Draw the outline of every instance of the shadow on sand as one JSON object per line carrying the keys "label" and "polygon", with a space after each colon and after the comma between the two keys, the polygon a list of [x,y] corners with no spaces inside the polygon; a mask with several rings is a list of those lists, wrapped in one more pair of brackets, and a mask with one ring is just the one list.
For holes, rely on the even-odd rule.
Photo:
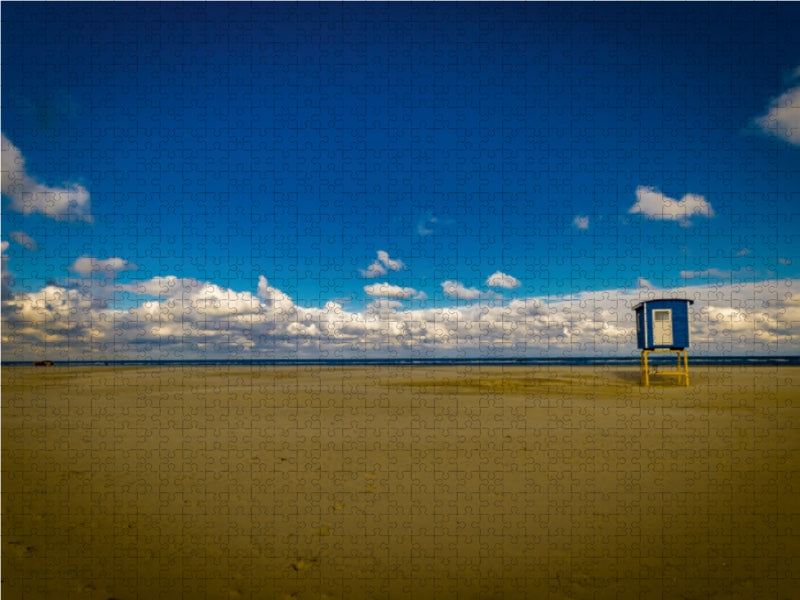
{"label": "shadow on sand", "polygon": [[620,369],[612,372],[613,376],[618,380],[628,384],[632,384],[639,385],[641,382],[641,375],[639,369],[634,370],[628,369]]}

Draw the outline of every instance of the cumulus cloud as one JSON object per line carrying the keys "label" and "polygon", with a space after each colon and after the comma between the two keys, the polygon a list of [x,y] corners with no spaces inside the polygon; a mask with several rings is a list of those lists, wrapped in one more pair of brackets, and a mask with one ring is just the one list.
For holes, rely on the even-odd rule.
{"label": "cumulus cloud", "polygon": [[14,231],[9,234],[12,240],[29,250],[37,250],[38,246],[35,240],[23,232],[19,231]]}
{"label": "cumulus cloud", "polygon": [[381,297],[403,299],[408,299],[416,297],[418,293],[414,288],[397,286],[386,283],[377,283],[370,285],[364,286],[364,291],[369,295],[375,297]]}
{"label": "cumulus cloud", "polygon": [[457,281],[451,281],[447,280],[441,284],[444,294],[448,297],[453,299],[468,300],[476,300],[480,298],[482,294],[482,292],[476,288],[466,288],[464,285]]}
{"label": "cumulus cloud", "polygon": [[58,220],[81,220],[92,223],[89,192],[82,186],[77,184],[67,184],[63,187],[51,187],[38,181],[26,172],[24,158],[19,149],[1,133],[2,155],[2,177],[0,184],[3,194],[11,199],[10,209],[25,214],[40,213]]}
{"label": "cumulus cloud", "polygon": [[70,271],[85,277],[91,276],[92,274],[97,273],[108,279],[114,279],[119,272],[137,269],[136,265],[122,259],[114,257],[103,260],[87,256],[82,256],[75,261],[69,268]]}
{"label": "cumulus cloud", "polygon": [[[764,132],[794,145],[800,145],[800,85],[789,89],[771,101],[765,113],[754,120],[755,124]],[[792,80],[800,79],[800,66],[792,74]]]}
{"label": "cumulus cloud", "polygon": [[589,217],[587,216],[578,215],[573,219],[573,224],[577,229],[582,230],[587,230],[589,227]]}
{"label": "cumulus cloud", "polygon": [[492,287],[497,287],[507,289],[511,289],[519,287],[521,285],[519,280],[510,275],[505,274],[499,271],[497,271],[488,278],[485,285]]}
{"label": "cumulus cloud", "polygon": [[363,278],[376,278],[387,274],[387,269],[377,260],[363,270],[359,270]]}
{"label": "cumulus cloud", "polygon": [[367,269],[359,271],[364,278],[375,278],[387,274],[387,269],[394,271],[398,271],[405,268],[403,261],[392,259],[386,251],[380,250],[377,253],[377,260],[372,263]]}
{"label": "cumulus cloud", "polygon": [[273,287],[268,284],[268,280],[262,275],[260,275],[257,291],[257,296],[262,299],[267,306],[276,312],[284,314],[288,314],[294,311],[295,307],[294,303],[290,297],[278,289]]}
{"label": "cumulus cloud", "polygon": [[639,186],[636,191],[636,203],[630,208],[629,213],[640,214],[652,219],[680,221],[687,224],[689,218],[696,215],[710,218],[714,216],[714,212],[711,206],[702,195],[690,194],[685,194],[681,200],[676,200],[665,195],[653,187]]}
{"label": "cumulus cloud", "polygon": [[394,260],[390,258],[388,253],[381,250],[377,252],[378,258],[385,267],[393,271],[397,271],[406,267],[403,262],[398,260]]}
{"label": "cumulus cloud", "polygon": [[698,353],[792,354],[800,351],[800,296],[789,293],[800,288],[800,279],[731,284],[717,283],[657,291],[649,287],[603,290],[563,296],[514,299],[507,302],[476,302],[463,306],[408,309],[390,295],[379,297],[362,311],[352,313],[333,301],[319,309],[296,306],[289,297],[260,276],[256,292],[238,291],[194,279],[165,276],[122,286],[138,302],[120,309],[96,303],[89,287],[78,289],[49,285],[34,292],[22,292],[4,299],[2,315],[3,351],[8,360],[25,360],[39,357],[90,358],[169,358],[175,356],[217,358],[253,358],[416,356],[637,355],[633,305],[655,297],[692,298],[692,351]]}
{"label": "cumulus cloud", "polygon": [[179,298],[191,293],[202,285],[200,281],[189,278],[179,278],[175,276],[159,276],[148,280],[131,283],[120,286],[120,290],[129,291],[137,295],[145,295],[160,298]]}

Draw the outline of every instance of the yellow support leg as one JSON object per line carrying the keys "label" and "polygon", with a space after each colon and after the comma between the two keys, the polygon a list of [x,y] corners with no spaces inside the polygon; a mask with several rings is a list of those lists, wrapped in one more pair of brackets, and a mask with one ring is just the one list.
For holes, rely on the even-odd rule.
{"label": "yellow support leg", "polygon": [[652,352],[676,352],[676,371],[662,371],[657,374],[662,375],[672,375],[677,376],[679,385],[682,378],[685,386],[689,387],[688,354],[684,348],[683,350],[642,350],[641,357],[641,385],[645,386],[649,386],[650,375],[649,372],[649,354]]}
{"label": "yellow support leg", "polygon": [[686,350],[684,350],[683,352],[684,360],[685,380],[685,384],[688,388],[689,384],[689,378],[688,359],[688,355]]}
{"label": "yellow support leg", "polygon": [[649,351],[643,349],[641,356],[641,385],[649,386],[649,372],[648,357]]}

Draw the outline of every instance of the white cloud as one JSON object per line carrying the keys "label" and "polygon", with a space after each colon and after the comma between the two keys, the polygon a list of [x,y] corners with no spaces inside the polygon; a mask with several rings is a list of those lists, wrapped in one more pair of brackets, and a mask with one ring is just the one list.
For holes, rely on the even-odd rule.
{"label": "white cloud", "polygon": [[37,181],[26,172],[24,156],[3,133],[1,137],[2,149],[2,178],[0,182],[2,193],[11,199],[10,209],[26,214],[40,213],[58,220],[68,220],[77,219],[92,223],[89,192],[82,186],[77,184],[68,184],[64,187],[51,187]]}
{"label": "white cloud", "polygon": [[[692,352],[700,354],[794,354],[800,351],[800,294],[789,293],[800,288],[800,278],[730,284],[723,281],[665,290],[648,285],[630,289],[607,289],[564,296],[519,298],[509,301],[485,301],[480,297],[465,305],[408,309],[399,301],[414,293],[411,288],[383,287],[380,295],[362,311],[349,311],[331,300],[322,308],[305,308],[294,304],[290,297],[260,276],[256,291],[238,291],[194,279],[167,276],[114,287],[115,292],[126,291],[125,306],[115,308],[113,296],[105,303],[97,303],[95,287],[68,288],[55,285],[4,297],[1,329],[4,359],[25,360],[41,357],[57,360],[80,359],[170,358],[178,354],[186,358],[265,358],[419,356],[637,356],[633,307],[643,300],[661,297],[692,298]],[[464,288],[454,283],[452,291]]]}
{"label": "white cloud", "polygon": [[713,268],[701,270],[684,270],[680,271],[680,277],[684,279],[689,279],[702,277],[723,278],[730,277],[732,271],[726,271]]}
{"label": "white cloud", "polygon": [[122,285],[120,289],[124,291],[129,291],[138,295],[147,295],[159,298],[178,298],[191,294],[202,285],[198,280],[187,278],[179,278],[175,276],[166,276],[164,277],[155,277],[149,280]]}
{"label": "white cloud", "polygon": [[520,286],[520,281],[510,275],[505,274],[499,271],[497,271],[488,278],[485,285],[492,287],[497,287],[507,289],[512,289]]}
{"label": "white cloud", "polygon": [[380,250],[377,253],[377,260],[376,260],[364,270],[360,270],[362,277],[369,278],[374,278],[385,275],[388,273],[387,269],[394,271],[398,271],[405,268],[403,261],[391,259],[389,255],[386,251]]}
{"label": "white cloud", "polygon": [[366,308],[367,314],[378,315],[385,315],[391,312],[395,312],[403,307],[403,304],[397,300],[393,300],[388,298],[378,298],[369,304]]}
{"label": "white cloud", "polygon": [[387,271],[379,261],[375,261],[364,270],[360,270],[362,277],[367,278],[374,278],[388,274]]}
{"label": "white cloud", "polygon": [[640,276],[637,280],[637,287],[640,288],[654,288],[655,286],[648,280]]}
{"label": "white cloud", "polygon": [[482,294],[482,292],[476,288],[466,288],[464,285],[457,281],[444,281],[441,285],[446,296],[453,299],[470,300],[476,300],[480,298]]}
{"label": "white cloud", "polygon": [[417,225],[417,233],[421,236],[427,236],[434,233],[436,224],[438,220],[433,216],[427,216],[420,220]]}
{"label": "white cloud", "polygon": [[12,277],[8,267],[8,257],[5,252],[9,246],[9,242],[3,240],[0,244],[0,261],[1,265],[0,274],[0,298],[4,300],[13,298],[13,293],[11,287],[12,281]]}
{"label": "white cloud", "polygon": [[409,299],[417,296],[418,292],[414,289],[410,287],[402,287],[385,283],[378,283],[370,285],[364,286],[364,291],[369,295],[375,297],[397,298],[402,299]]}
{"label": "white cloud", "polygon": [[397,271],[406,267],[403,262],[398,260],[394,260],[390,258],[388,253],[382,250],[378,250],[377,254],[380,261],[385,267],[393,271]]}
{"label": "white cloud", "polygon": [[14,231],[9,234],[12,240],[29,250],[37,250],[38,246],[35,240],[23,232],[19,231]]}
{"label": "white cloud", "polygon": [[679,201],[668,197],[653,187],[639,186],[636,191],[637,200],[628,213],[641,214],[652,219],[673,220],[687,223],[689,218],[695,215],[709,217],[714,217],[714,212],[711,206],[702,195],[687,194]]}
{"label": "white cloud", "polygon": [[[765,114],[755,119],[755,124],[764,132],[795,145],[800,145],[800,85],[789,89],[771,101]],[[792,79],[800,78],[800,66],[792,74]]]}
{"label": "white cloud", "polygon": [[122,259],[114,257],[102,260],[86,256],[82,256],[75,261],[69,268],[70,271],[85,277],[89,276],[94,273],[98,273],[109,279],[113,279],[121,271],[137,269],[136,265]]}
{"label": "white cloud", "polygon": [[276,312],[284,314],[289,314],[295,310],[295,306],[290,297],[281,291],[269,285],[267,279],[263,275],[260,276],[257,291],[257,296],[263,300],[265,304]]}
{"label": "white cloud", "polygon": [[577,229],[582,230],[587,230],[589,227],[589,216],[584,216],[578,215],[573,219],[573,224]]}

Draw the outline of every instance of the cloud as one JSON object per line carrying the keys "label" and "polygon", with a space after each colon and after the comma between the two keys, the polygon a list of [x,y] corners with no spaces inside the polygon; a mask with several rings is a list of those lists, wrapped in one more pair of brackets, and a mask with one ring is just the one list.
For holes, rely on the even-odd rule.
{"label": "cloud", "polygon": [[405,268],[404,263],[398,260],[394,260],[390,258],[388,253],[384,251],[379,250],[377,254],[379,259],[384,266],[389,269],[393,271],[397,271]]}
{"label": "cloud", "polygon": [[379,261],[375,261],[364,270],[360,270],[362,277],[367,278],[374,278],[388,274],[387,271]]}
{"label": "cloud", "polygon": [[[789,89],[771,101],[767,109],[766,113],[754,119],[754,123],[765,133],[783,140],[794,145],[800,145],[800,85]],[[792,72],[791,79],[795,80],[800,78],[800,66]]]}
{"label": "cloud", "polygon": [[93,219],[90,213],[90,199],[88,191],[82,186],[77,184],[69,184],[65,187],[51,187],[37,181],[26,172],[24,159],[21,153],[3,133],[1,137],[2,149],[2,178],[0,182],[3,194],[11,199],[10,209],[25,214],[40,213],[58,220],[81,220],[91,223]]}
{"label": "cloud", "polygon": [[436,216],[427,212],[419,218],[416,223],[416,232],[419,236],[424,237],[436,234],[445,234],[449,230],[457,226],[457,222],[454,218]]}
{"label": "cloud", "polygon": [[688,224],[688,219],[694,215],[704,216],[709,218],[714,216],[714,212],[711,206],[702,195],[686,194],[680,201],[667,197],[654,187],[639,186],[636,191],[637,200],[628,213],[641,214],[653,219],[680,221],[684,224]]}
{"label": "cloud", "polygon": [[410,287],[403,287],[392,285],[388,283],[378,283],[370,285],[364,286],[364,291],[369,295],[375,297],[380,297],[406,299],[417,297],[419,293],[414,289]]}
{"label": "cloud", "polygon": [[507,289],[511,289],[519,287],[521,285],[519,281],[512,276],[503,273],[499,271],[497,271],[488,278],[485,285],[492,287],[497,287]]}
{"label": "cloud", "polygon": [[723,278],[729,278],[733,272],[721,270],[714,268],[710,268],[708,269],[690,271],[692,270],[684,270],[680,271],[680,277],[684,279],[689,279],[702,277]]}
{"label": "cloud", "polygon": [[178,355],[188,358],[264,358],[420,356],[637,356],[633,305],[655,297],[692,298],[692,352],[703,354],[794,354],[800,351],[800,294],[775,293],[775,289],[800,290],[800,278],[732,284],[717,282],[665,290],[649,287],[610,289],[562,296],[521,298],[503,302],[479,300],[466,305],[407,309],[395,297],[391,288],[360,312],[350,312],[332,300],[322,308],[303,308],[261,276],[255,292],[238,291],[195,279],[166,276],[113,287],[126,293],[126,306],[97,302],[92,287],[70,288],[54,285],[4,298],[1,329],[4,359],[27,360],[42,357],[61,359],[165,359]]}
{"label": "cloud", "polygon": [[577,229],[582,230],[587,230],[589,227],[589,216],[584,216],[578,215],[573,219],[573,224]]}
{"label": "cloud", "polygon": [[642,277],[637,278],[637,288],[646,288],[650,289],[655,287],[650,281]]}
{"label": "cloud", "polygon": [[175,276],[159,276],[148,280],[122,285],[118,288],[124,291],[129,291],[137,295],[145,295],[160,298],[177,298],[184,297],[192,293],[192,290],[199,288],[202,284],[198,280],[187,278],[179,278]]}
{"label": "cloud", "polygon": [[433,234],[435,230],[435,227],[438,221],[437,217],[431,216],[427,216],[420,220],[417,225],[417,233],[421,236],[427,236]]}
{"label": "cloud", "polygon": [[403,304],[397,300],[393,300],[388,298],[378,298],[369,304],[366,308],[367,314],[372,315],[381,315],[385,316],[391,312],[396,312],[403,307]]}
{"label": "cloud", "polygon": [[23,232],[19,231],[14,231],[9,234],[12,240],[21,245],[27,249],[33,251],[38,249],[38,246],[35,240]]}
{"label": "cloud", "polygon": [[0,280],[0,298],[4,300],[13,298],[13,293],[11,288],[12,276],[8,268],[8,257],[5,252],[9,246],[9,242],[3,240],[0,244],[0,261],[1,265]]}
{"label": "cloud", "polygon": [[360,270],[361,275],[366,278],[375,278],[387,274],[387,269],[394,271],[398,271],[405,268],[403,261],[391,259],[389,255],[386,251],[380,250],[377,253],[378,258],[365,270]]}
{"label": "cloud", "polygon": [[69,271],[73,272],[85,277],[91,276],[94,273],[98,273],[108,279],[114,279],[119,272],[130,270],[136,270],[137,266],[120,258],[110,258],[102,260],[86,256],[81,256],[69,267]]}
{"label": "cloud", "polygon": [[476,288],[466,288],[464,285],[457,281],[451,281],[447,280],[441,284],[444,294],[448,297],[453,299],[468,300],[476,300],[480,298],[482,294],[482,292]]}
{"label": "cloud", "polygon": [[260,275],[257,291],[257,296],[262,299],[269,308],[276,312],[284,314],[289,314],[295,310],[295,306],[290,297],[281,291],[269,285],[266,277]]}

